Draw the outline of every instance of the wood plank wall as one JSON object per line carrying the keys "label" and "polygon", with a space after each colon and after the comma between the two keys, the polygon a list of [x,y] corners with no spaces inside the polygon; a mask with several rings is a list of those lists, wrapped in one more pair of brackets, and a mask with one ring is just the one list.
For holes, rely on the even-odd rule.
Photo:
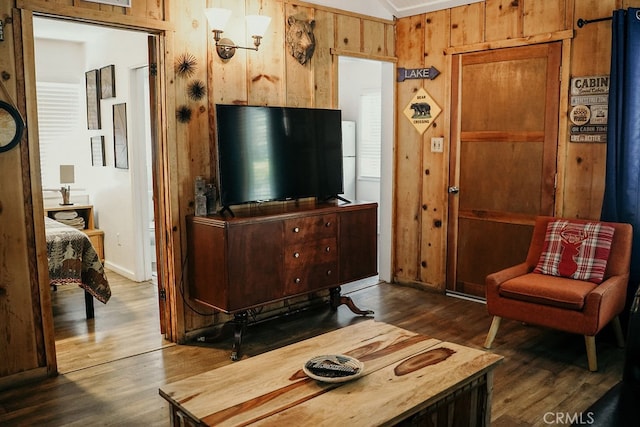
{"label": "wood plank wall", "polygon": [[[433,80],[409,80],[397,84],[397,118],[395,195],[394,278],[398,282],[416,284],[422,287],[444,291],[445,286],[447,231],[447,187],[449,183],[450,104],[450,72],[451,54],[538,43],[554,40],[563,40],[563,60],[558,143],[558,188],[556,198],[556,215],[579,218],[599,218],[604,185],[606,144],[568,143],[569,79],[573,77],[608,74],[610,65],[611,21],[604,21],[577,28],[577,18],[592,19],[610,16],[615,9],[640,6],[639,0],[487,0],[481,2],[397,20],[397,47],[398,67],[413,68],[434,66],[444,73]],[[443,112],[422,136],[404,118],[403,110],[421,86],[432,96]],[[445,137],[444,154],[430,152],[430,137]]]}
{"label": "wood plank wall", "polygon": [[[188,332],[211,324],[213,318],[198,314],[183,303],[179,288],[187,278],[182,275],[186,234],[184,230],[184,216],[193,212],[193,181],[196,176],[215,177],[211,111],[216,103],[333,107],[337,106],[337,53],[388,60],[397,55],[399,67],[414,68],[433,65],[444,73],[434,81],[408,81],[397,85],[397,121],[395,178],[394,275],[397,280],[444,290],[446,240],[448,164],[447,154],[433,154],[426,148],[432,136],[445,137],[445,153],[449,145],[450,83],[451,54],[457,51],[478,50],[544,41],[555,34],[565,40],[563,77],[608,73],[609,63],[610,23],[603,22],[576,29],[576,18],[591,19],[609,15],[614,9],[639,5],[639,0],[493,0],[398,20],[395,23],[293,0],[206,0],[200,2],[169,0],[135,0],[131,9],[109,6],[79,0],[13,0],[0,2],[0,17],[5,24],[5,41],[0,43],[0,72],[6,72],[1,81],[23,109],[27,92],[16,83],[16,75],[23,73],[22,59],[14,50],[13,8],[33,10],[97,22],[167,31],[164,49],[168,117],[164,121],[167,132],[167,176],[170,180],[165,196],[172,208],[168,226],[174,235],[167,238],[175,243],[172,271],[177,280],[168,291],[176,302],[172,328],[173,338],[179,341]],[[43,372],[52,361],[45,356],[42,343],[50,339],[42,330],[42,315],[49,307],[39,299],[38,284],[30,271],[30,249],[35,242],[39,195],[32,195],[31,168],[38,151],[24,139],[21,150],[0,154],[0,309],[0,388],[31,371]],[[558,170],[562,172],[559,180],[558,215],[593,218],[599,214],[604,172],[604,145],[567,144],[567,105],[561,105]],[[234,11],[234,20],[241,20],[245,13],[269,14],[273,19],[259,52],[239,52],[225,64],[218,57],[201,7],[226,6]],[[312,62],[302,67],[289,56],[284,43],[287,16],[292,15],[316,20],[317,47]],[[444,110],[433,126],[421,137],[402,116],[402,110],[422,85]],[[176,75],[174,65],[182,53],[195,56],[196,72],[187,78]],[[198,102],[190,99],[185,90],[195,78],[206,83],[207,96]],[[239,43],[244,43],[243,24],[237,24],[224,35]],[[178,123],[173,114],[182,105],[193,112],[189,123]]]}

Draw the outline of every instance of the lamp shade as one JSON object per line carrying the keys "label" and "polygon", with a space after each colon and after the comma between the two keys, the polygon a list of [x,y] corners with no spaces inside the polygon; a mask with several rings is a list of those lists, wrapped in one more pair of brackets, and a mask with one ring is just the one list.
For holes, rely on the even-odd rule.
{"label": "lamp shade", "polygon": [[257,15],[247,15],[246,18],[246,23],[249,34],[252,36],[264,37],[264,35],[270,23],[271,18],[267,16]]}
{"label": "lamp shade", "polygon": [[209,25],[212,30],[216,30],[223,31],[231,15],[232,11],[227,9],[219,8],[208,8],[204,10],[204,12],[209,24]]}
{"label": "lamp shade", "polygon": [[60,165],[60,183],[63,184],[70,184],[75,182],[74,173],[74,165]]}

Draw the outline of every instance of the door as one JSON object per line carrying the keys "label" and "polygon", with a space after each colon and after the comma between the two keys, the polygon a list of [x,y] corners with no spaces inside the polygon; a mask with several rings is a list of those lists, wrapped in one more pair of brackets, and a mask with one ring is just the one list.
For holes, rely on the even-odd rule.
{"label": "door", "polygon": [[176,283],[172,261],[174,257],[173,242],[170,238],[171,222],[167,164],[166,129],[162,130],[163,117],[165,113],[165,107],[162,103],[164,88],[163,63],[164,37],[156,35],[148,35],[148,47],[149,65],[148,70],[150,111],[151,149],[153,206],[155,254],[157,273],[157,280],[159,299],[159,312],[161,333],[165,335],[166,340],[177,341],[177,330],[173,307],[176,303],[175,296],[172,292],[171,283]]}
{"label": "door", "polygon": [[561,51],[561,43],[550,43],[530,46],[456,55],[453,60],[452,75],[452,139],[450,159],[449,213],[447,268],[447,290],[484,298],[484,282],[486,275],[525,260],[535,218],[539,215],[553,215],[554,209]]}

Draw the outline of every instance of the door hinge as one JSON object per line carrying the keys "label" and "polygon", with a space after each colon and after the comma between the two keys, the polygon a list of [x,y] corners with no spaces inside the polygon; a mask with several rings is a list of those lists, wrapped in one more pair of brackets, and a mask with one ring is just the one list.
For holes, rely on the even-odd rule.
{"label": "door hinge", "polygon": [[159,292],[159,298],[162,300],[166,300],[166,290],[164,289],[160,289]]}
{"label": "door hinge", "polygon": [[554,190],[557,189],[558,174],[556,173],[555,172],[554,179]]}
{"label": "door hinge", "polygon": [[559,69],[559,81],[562,82],[562,66],[560,66]]}
{"label": "door hinge", "polygon": [[152,63],[150,64],[149,65],[149,69],[150,75],[155,76],[157,76],[157,63]]}

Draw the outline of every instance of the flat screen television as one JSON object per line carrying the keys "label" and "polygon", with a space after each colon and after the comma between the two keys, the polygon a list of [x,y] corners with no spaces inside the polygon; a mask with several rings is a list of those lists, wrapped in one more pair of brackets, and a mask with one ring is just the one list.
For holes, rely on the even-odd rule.
{"label": "flat screen television", "polygon": [[218,179],[221,205],[225,211],[229,206],[252,202],[296,199],[310,197],[321,199],[332,199],[343,193],[343,180],[341,110],[331,109],[229,105],[217,104],[216,109],[218,168]]}

